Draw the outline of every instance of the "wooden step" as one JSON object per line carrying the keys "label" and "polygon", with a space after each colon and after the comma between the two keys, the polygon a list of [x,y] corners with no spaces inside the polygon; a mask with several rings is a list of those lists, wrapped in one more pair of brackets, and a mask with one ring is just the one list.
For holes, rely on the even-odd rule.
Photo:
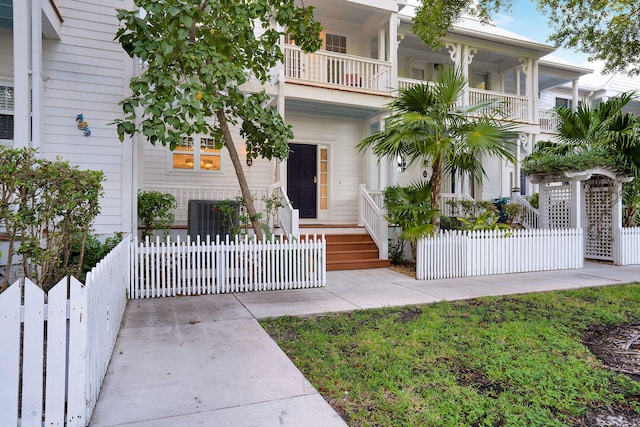
{"label": "wooden step", "polygon": [[337,261],[331,262],[327,261],[327,271],[350,270],[362,269],[385,268],[390,267],[391,263],[389,260],[375,259],[377,260],[357,260]]}
{"label": "wooden step", "polygon": [[327,250],[327,262],[349,260],[374,260],[378,259],[379,252],[377,248],[375,249],[371,249],[356,251],[331,251]]}
{"label": "wooden step", "polygon": [[329,234],[325,235],[327,251],[327,260],[326,265],[328,271],[377,268],[385,268],[390,266],[390,260],[382,260],[378,258],[379,254],[377,246],[373,240],[368,234],[358,233]]}
{"label": "wooden step", "polygon": [[327,241],[327,251],[349,251],[374,250],[378,251],[377,245],[372,241],[368,241],[342,242],[331,242]]}

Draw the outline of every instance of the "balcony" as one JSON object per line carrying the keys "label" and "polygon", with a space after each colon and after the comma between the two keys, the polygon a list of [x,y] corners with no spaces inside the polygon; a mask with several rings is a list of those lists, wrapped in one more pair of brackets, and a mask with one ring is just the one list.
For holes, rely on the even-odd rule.
{"label": "balcony", "polygon": [[325,51],[320,51],[313,53],[304,53],[299,47],[287,44],[284,48],[285,62],[284,60],[285,79],[289,82],[298,82],[317,86],[338,88],[352,91],[363,92],[388,93],[391,89],[391,63],[356,56]]}
{"label": "balcony", "polygon": [[[499,109],[502,111],[501,118],[508,120],[524,122],[529,122],[533,119],[530,106],[531,102],[527,97],[491,91],[469,88],[469,105],[487,102],[495,102]],[[484,112],[481,108],[480,112]]]}
{"label": "balcony", "polygon": [[[502,112],[501,118],[514,121],[530,122],[533,118],[530,109],[531,102],[527,97],[479,89],[469,88],[469,105],[491,101],[496,103]],[[398,78],[398,88],[401,90],[406,89],[414,85],[426,83],[433,84],[433,82],[427,82],[413,79],[403,78]],[[481,108],[479,111],[484,112]]]}

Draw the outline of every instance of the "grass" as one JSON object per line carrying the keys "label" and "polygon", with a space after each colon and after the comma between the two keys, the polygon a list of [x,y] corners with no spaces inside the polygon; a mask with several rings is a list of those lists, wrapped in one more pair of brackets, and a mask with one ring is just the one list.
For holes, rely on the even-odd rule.
{"label": "grass", "polygon": [[579,425],[591,414],[619,410],[640,412],[640,384],[627,376],[608,371],[582,343],[582,336],[590,326],[640,321],[640,284],[504,297],[493,297],[464,301],[389,309],[370,310],[308,318],[285,317],[263,321],[263,325],[311,382],[351,426],[554,426]]}

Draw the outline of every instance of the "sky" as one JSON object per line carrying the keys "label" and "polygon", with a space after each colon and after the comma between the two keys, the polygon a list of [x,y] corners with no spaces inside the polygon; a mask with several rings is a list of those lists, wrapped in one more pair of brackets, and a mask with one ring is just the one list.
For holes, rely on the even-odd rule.
{"label": "sky", "polygon": [[[494,22],[497,26],[524,36],[534,41],[546,44],[552,44],[547,39],[552,32],[552,28],[549,27],[548,18],[536,9],[536,3],[529,0],[514,0],[510,12],[501,11],[500,13],[492,16]],[[552,54],[555,56],[577,65],[583,65],[587,60],[586,54],[564,49],[558,49]]]}

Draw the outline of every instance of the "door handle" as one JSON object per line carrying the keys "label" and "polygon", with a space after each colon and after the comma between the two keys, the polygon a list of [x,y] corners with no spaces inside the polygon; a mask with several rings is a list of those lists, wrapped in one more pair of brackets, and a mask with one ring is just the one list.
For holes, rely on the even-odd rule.
{"label": "door handle", "polygon": [[313,181],[314,184],[317,184],[317,176],[314,176]]}

